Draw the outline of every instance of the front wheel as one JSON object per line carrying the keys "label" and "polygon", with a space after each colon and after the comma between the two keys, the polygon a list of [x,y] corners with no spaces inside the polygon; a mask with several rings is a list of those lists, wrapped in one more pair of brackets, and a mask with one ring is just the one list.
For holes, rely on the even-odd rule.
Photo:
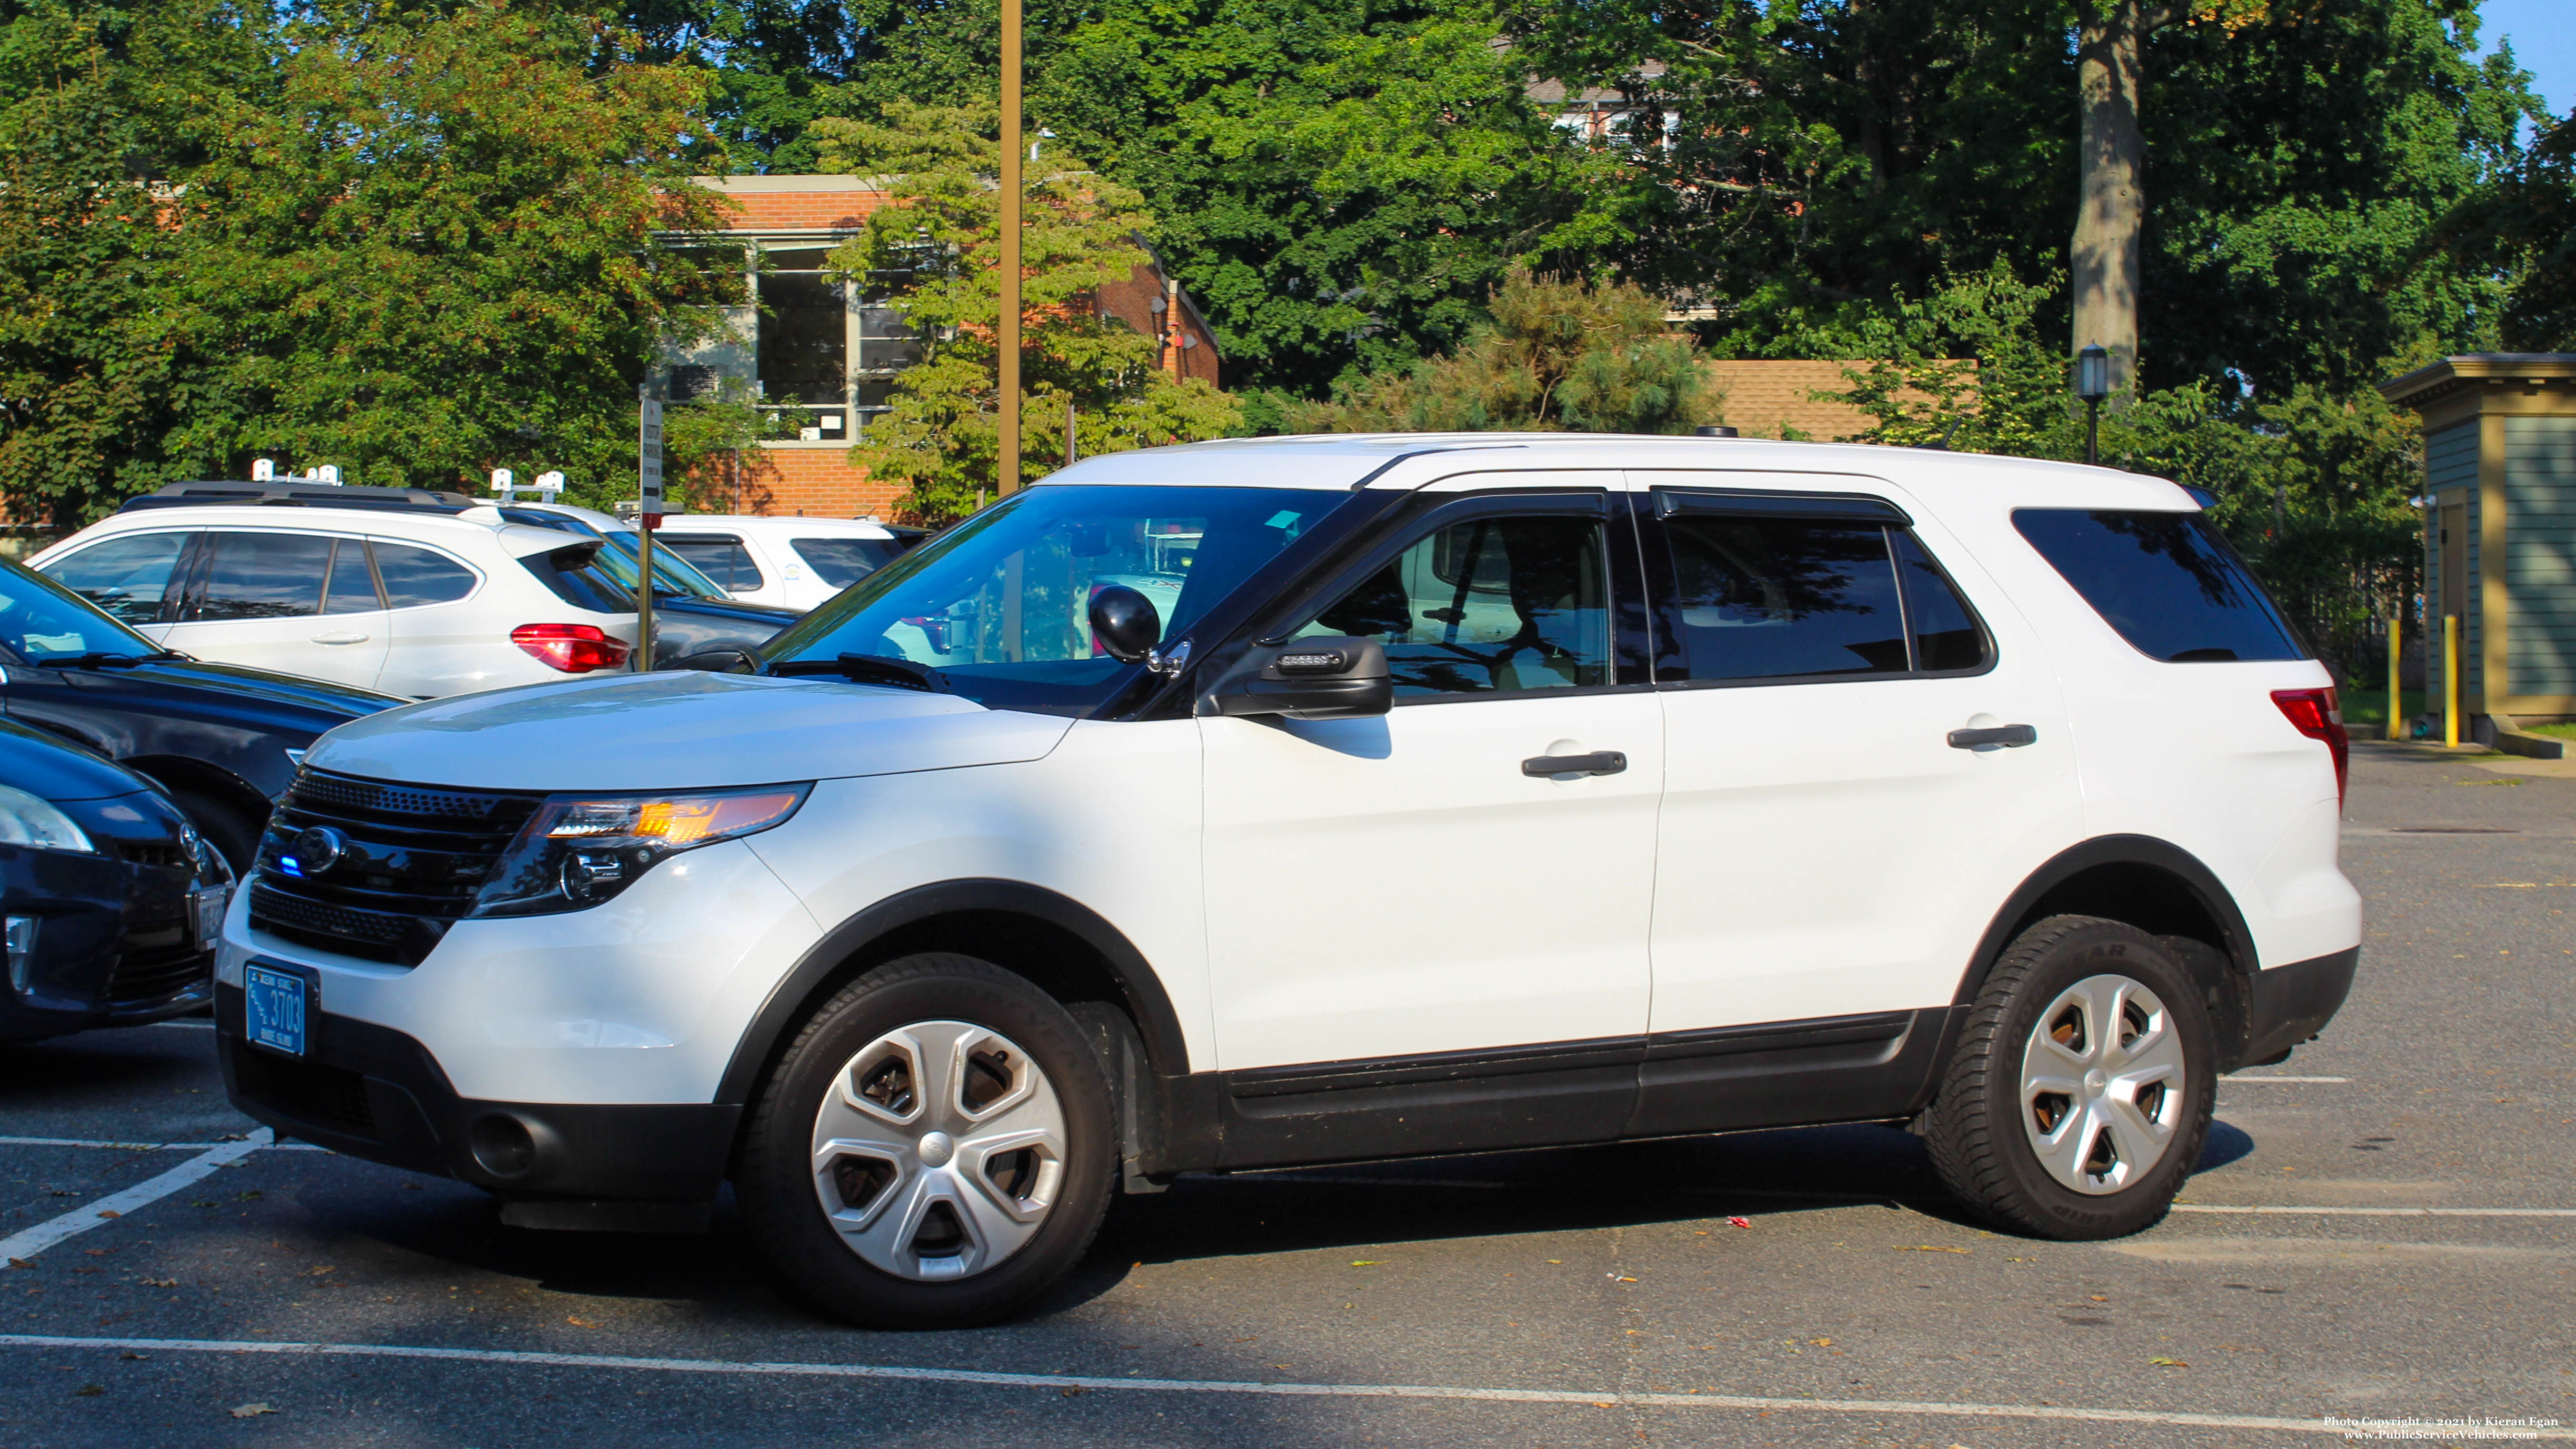
{"label": "front wheel", "polygon": [[2185,968],[2152,937],[2120,922],[2062,915],[2035,924],[2008,947],[1973,1004],[1943,1082],[1922,1126],[1932,1164],[1962,1203],[1997,1225],[2036,1236],[2075,1240],[2125,1236],[2160,1220],[2203,1151],[2214,1095],[2215,1035],[2200,991]]}
{"label": "front wheel", "polygon": [[1114,1157],[1108,1089],[1094,1053],[1062,1006],[1020,978],[978,959],[944,954],[907,957],[869,971],[831,998],[805,1024],[763,1086],[746,1139],[736,1189],[755,1239],[792,1289],[825,1311],[867,1327],[959,1328],[1002,1318],[1059,1279],[1086,1251],[1107,1209]]}

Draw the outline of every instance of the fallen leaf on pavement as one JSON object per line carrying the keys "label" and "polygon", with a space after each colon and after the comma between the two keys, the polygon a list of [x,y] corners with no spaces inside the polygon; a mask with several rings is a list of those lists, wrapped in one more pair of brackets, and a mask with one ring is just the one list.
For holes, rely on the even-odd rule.
{"label": "fallen leaf on pavement", "polygon": [[229,1411],[230,1415],[238,1419],[246,1419],[279,1412],[266,1402],[255,1402],[235,1407]]}
{"label": "fallen leaf on pavement", "polygon": [[1350,1265],[1355,1268],[1360,1268],[1383,1265],[1379,1260],[1353,1260]]}
{"label": "fallen leaf on pavement", "polygon": [[161,1288],[170,1288],[178,1286],[178,1281],[174,1278],[158,1279],[145,1278],[137,1280],[140,1285]]}
{"label": "fallen leaf on pavement", "polygon": [[323,1265],[306,1271],[302,1276],[321,1276],[335,1271],[335,1265]]}
{"label": "fallen leaf on pavement", "polygon": [[603,1326],[598,1321],[586,1320],[575,1317],[568,1316],[565,1322],[571,1325],[586,1328],[597,1328]]}
{"label": "fallen leaf on pavement", "polygon": [[2151,1364],[2162,1366],[2181,1367],[2189,1367],[2187,1363],[2175,1359],[2163,1357],[2158,1357],[2150,1360]]}
{"label": "fallen leaf on pavement", "polygon": [[1730,1226],[1740,1228],[1749,1228],[1753,1225],[1748,1218],[1737,1216],[1730,1216],[1726,1220]]}
{"label": "fallen leaf on pavement", "polygon": [[102,1395],[105,1391],[102,1385],[92,1383],[83,1385],[73,1391],[76,1396],[95,1396]]}
{"label": "fallen leaf on pavement", "polygon": [[1824,1347],[1830,1347],[1833,1341],[1829,1338],[1817,1338],[1809,1341],[1813,1346]]}
{"label": "fallen leaf on pavement", "polygon": [[101,1209],[96,1216],[101,1219],[114,1219],[122,1216],[118,1211],[110,1209]]}
{"label": "fallen leaf on pavement", "polygon": [[35,1265],[29,1260],[15,1257],[11,1257],[7,1261],[10,1268],[32,1269]]}

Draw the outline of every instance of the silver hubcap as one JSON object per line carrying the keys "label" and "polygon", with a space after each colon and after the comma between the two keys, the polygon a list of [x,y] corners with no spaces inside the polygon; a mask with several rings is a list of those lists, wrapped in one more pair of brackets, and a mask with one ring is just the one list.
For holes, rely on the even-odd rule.
{"label": "silver hubcap", "polygon": [[2113,1194],[2137,1182],[2165,1156],[2183,1119],[2186,1082],[2183,1049],[2163,1003],[2141,983],[2120,975],[2098,975],[2072,985],[2042,1012],[2024,1052],[2019,1086],[2024,1126],[2041,1164],[2061,1185],[2089,1195]]}
{"label": "silver hubcap", "polygon": [[811,1142],[815,1184],[823,1209],[847,1246],[873,1267],[919,1282],[957,1280],[988,1270],[1019,1250],[1040,1229],[1060,1190],[1066,1157],[1064,1116],[1058,1097],[1043,1071],[1016,1044],[984,1028],[960,1021],[914,1022],[874,1040],[844,1065],[818,1111]]}

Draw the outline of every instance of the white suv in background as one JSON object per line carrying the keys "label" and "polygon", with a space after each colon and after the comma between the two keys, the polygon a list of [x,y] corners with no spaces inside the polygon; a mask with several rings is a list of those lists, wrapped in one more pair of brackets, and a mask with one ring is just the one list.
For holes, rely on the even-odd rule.
{"label": "white suv in background", "polygon": [[691,514],[667,516],[656,539],[739,600],[809,611],[926,538],[924,531],[864,520],[766,516]]}
{"label": "white suv in background", "polygon": [[1911,1124],[1966,1208],[2016,1233],[2099,1239],[2155,1223],[2200,1158],[2219,1073],[2280,1059],[2327,1024],[2354,979],[2361,909],[2336,860],[2345,742],[2330,681],[2182,488],[2118,471],[1936,452],[1763,442],[1506,434],[1247,439],[1096,457],[1002,501],[809,614],[761,650],[759,671],[587,679],[413,706],[340,725],[312,748],[224,928],[216,1022],[233,1101],[258,1120],[342,1152],[482,1184],[523,1227],[669,1229],[704,1225],[724,1180],[784,1282],[827,1311],[873,1325],[958,1325],[1012,1312],[1080,1259],[1115,1193],[1154,1191],[1176,1175],[1859,1120]]}
{"label": "white suv in background", "polygon": [[508,521],[495,506],[452,493],[285,483],[179,483],[129,502],[124,510],[32,556],[28,563],[168,648],[205,660],[245,665],[425,699],[623,667],[636,636],[634,563],[594,538]]}

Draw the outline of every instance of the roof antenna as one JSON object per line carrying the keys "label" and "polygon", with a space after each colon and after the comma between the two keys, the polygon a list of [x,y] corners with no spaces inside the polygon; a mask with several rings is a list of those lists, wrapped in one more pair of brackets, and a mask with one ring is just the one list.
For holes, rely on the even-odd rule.
{"label": "roof antenna", "polygon": [[1955,416],[1939,439],[1928,444],[1915,445],[1925,450],[1940,451],[1949,451],[1950,441],[1964,421],[1966,415],[1960,414]]}
{"label": "roof antenna", "polygon": [[1722,425],[1700,425],[1694,429],[1694,436],[1709,438],[1736,438],[1740,436],[1738,428]]}

